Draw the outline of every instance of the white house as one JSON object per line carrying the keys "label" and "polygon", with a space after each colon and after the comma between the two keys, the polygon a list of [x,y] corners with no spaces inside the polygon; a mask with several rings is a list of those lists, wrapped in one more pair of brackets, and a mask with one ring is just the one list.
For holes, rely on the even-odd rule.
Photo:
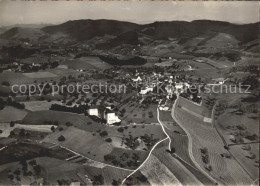
{"label": "white house", "polygon": [[153,87],[151,86],[147,87],[145,87],[141,89],[140,94],[144,95],[148,93],[148,92],[152,92],[153,91]]}
{"label": "white house", "polygon": [[121,121],[118,117],[119,116],[115,116],[117,115],[112,111],[107,109],[104,114],[104,119],[108,122],[106,123],[110,125],[111,124],[117,123]]}
{"label": "white house", "polygon": [[225,83],[226,80],[227,82],[228,78],[227,79],[221,78],[220,78],[213,79],[214,83],[210,84],[207,85],[221,85]]}
{"label": "white house", "polygon": [[185,85],[181,82],[179,83],[175,83],[175,88],[178,89],[183,89],[183,85]]}
{"label": "white house", "polygon": [[168,111],[169,109],[169,107],[167,106],[161,106],[160,105],[159,110]]}
{"label": "white house", "polygon": [[143,80],[141,79],[139,75],[137,78],[133,78],[132,81],[134,82],[138,82]]}
{"label": "white house", "polygon": [[105,107],[107,108],[99,107],[100,108],[96,107],[91,107],[90,109],[89,107],[88,114],[91,116],[97,116],[97,117],[105,119],[107,122],[107,124],[112,124],[117,123],[121,121],[118,117],[117,115],[116,117],[115,111],[114,113],[111,109],[111,107]]}
{"label": "white house", "polygon": [[89,107],[88,114],[91,116],[97,116],[98,118],[99,114],[99,111],[97,107],[91,107],[90,109]]}

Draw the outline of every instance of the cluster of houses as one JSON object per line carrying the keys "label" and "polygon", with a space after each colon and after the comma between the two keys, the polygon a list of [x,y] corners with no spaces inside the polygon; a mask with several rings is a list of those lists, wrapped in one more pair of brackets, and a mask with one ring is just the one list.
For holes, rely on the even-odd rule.
{"label": "cluster of houses", "polygon": [[[150,78],[143,77],[143,80],[137,73],[136,76],[131,80],[135,83],[144,85],[143,86],[138,94],[143,95],[145,95],[153,91],[156,86],[160,84],[158,83],[163,83],[166,85],[165,88],[166,91],[168,95],[167,94],[167,98],[169,98],[174,94],[182,93],[183,92],[188,88],[190,87],[190,84],[186,82],[180,81],[177,80],[175,76],[169,75],[170,76],[165,76],[160,74],[152,73],[154,74],[148,77]],[[163,82],[162,80],[160,81],[159,79],[162,79],[163,77]]]}
{"label": "cluster of houses", "polygon": [[33,62],[32,64],[22,63],[14,62],[10,65],[7,66],[3,68],[3,72],[23,72],[21,73],[28,72],[37,72],[38,70],[42,70],[48,68],[54,68],[58,66],[58,61],[54,61],[56,62],[36,63]]}
{"label": "cluster of houses", "polygon": [[88,109],[88,114],[91,116],[95,116],[102,119],[106,120],[107,124],[110,125],[112,124],[121,122],[121,121],[114,111],[111,110],[111,107],[99,107],[93,106]]}

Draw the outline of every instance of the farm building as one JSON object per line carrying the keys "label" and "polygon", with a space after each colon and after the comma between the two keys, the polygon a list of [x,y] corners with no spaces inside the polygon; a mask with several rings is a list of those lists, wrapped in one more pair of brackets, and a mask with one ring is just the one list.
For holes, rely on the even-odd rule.
{"label": "farm building", "polygon": [[137,77],[132,79],[133,82],[138,82],[143,80],[141,79],[140,76]]}
{"label": "farm building", "polygon": [[117,117],[119,116],[115,116],[117,115],[112,111],[108,109],[106,109],[106,111],[104,113],[104,118],[107,122],[107,124],[111,124],[120,122],[121,120]]}
{"label": "farm building", "polygon": [[121,121],[118,117],[119,116],[116,116],[115,112],[112,111],[110,107],[105,107],[107,108],[102,107],[98,107],[100,108],[94,106],[94,107],[89,108],[88,113],[91,116],[96,116],[100,118],[105,119],[109,125],[112,124],[117,123]]}
{"label": "farm building", "polygon": [[151,86],[147,87],[143,87],[140,92],[140,94],[144,95],[148,93],[148,92],[152,92],[153,91],[153,87]]}
{"label": "farm building", "polygon": [[99,111],[97,107],[90,107],[88,111],[88,114],[91,116],[99,116]]}

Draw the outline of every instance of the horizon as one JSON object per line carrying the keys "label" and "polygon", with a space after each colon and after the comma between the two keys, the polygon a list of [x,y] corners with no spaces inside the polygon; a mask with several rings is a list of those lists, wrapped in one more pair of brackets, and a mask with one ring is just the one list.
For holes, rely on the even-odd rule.
{"label": "horizon", "polygon": [[[242,25],[255,24],[260,23],[260,20],[256,22],[248,23],[234,23],[226,21],[213,20],[205,19],[199,19],[190,21],[174,20],[161,21],[157,21],[146,23],[137,23],[129,21],[122,20],[108,19],[78,19],[74,20],[67,20],[67,21],[55,24],[49,23],[38,23],[32,24],[34,23],[24,24],[19,24],[7,25],[1,26],[0,24],[0,28],[9,27],[23,26],[39,26],[39,27],[44,26],[53,26],[63,24],[72,21],[88,21],[86,20],[97,21],[104,20],[111,21],[115,21],[131,23],[135,24],[142,25],[152,24],[158,22],[182,22],[191,23],[197,21],[207,21],[218,22],[229,23],[235,25]],[[38,27],[34,27],[36,28]]]}
{"label": "horizon", "polygon": [[184,1],[164,1],[160,2],[156,1],[150,2],[145,1],[139,2],[134,1],[114,2],[78,1],[74,2],[68,1],[63,2],[57,1],[52,2],[40,1],[6,1],[2,0],[0,3],[0,27],[19,25],[26,25],[49,24],[55,25],[64,23],[68,21],[83,20],[89,19],[92,20],[99,20],[103,19],[112,20],[123,21],[140,24],[147,24],[155,22],[183,21],[190,22],[198,20],[205,20],[227,22],[234,24],[245,24],[256,23],[260,21],[259,8],[259,2],[255,1],[248,1],[236,2],[232,1],[222,2],[215,2],[209,1],[205,2],[197,1],[188,2]]}

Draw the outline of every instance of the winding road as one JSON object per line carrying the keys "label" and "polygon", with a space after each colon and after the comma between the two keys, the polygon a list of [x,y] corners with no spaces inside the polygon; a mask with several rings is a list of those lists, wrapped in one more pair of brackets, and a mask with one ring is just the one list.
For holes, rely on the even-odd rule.
{"label": "winding road", "polygon": [[159,117],[159,111],[157,107],[157,117],[158,121],[161,126],[163,131],[166,135],[167,137],[157,142],[150,151],[147,157],[143,163],[136,169],[130,174],[122,181],[122,186],[126,180],[135,173],[142,168],[142,167],[149,159],[153,151],[159,144],[168,139],[169,139],[169,150],[171,150],[170,147],[171,140],[169,136],[166,132],[163,125],[160,120]]}
{"label": "winding road", "polygon": [[[193,155],[192,150],[192,139],[190,135],[186,129],[181,125],[180,124],[177,120],[174,115],[174,111],[176,106],[177,100],[178,102],[179,95],[177,95],[177,98],[174,103],[172,109],[172,116],[173,118],[176,122],[186,133],[188,137],[189,144],[188,147],[189,155],[192,161],[195,165],[197,169],[203,173],[211,180],[215,183],[219,183],[216,180],[209,175],[208,174],[205,170],[202,169],[196,161]],[[156,143],[149,153],[147,157],[143,163],[135,170],[130,174],[122,181],[122,185],[123,185],[127,178],[128,178],[141,169],[144,164],[148,161],[153,151],[159,144],[168,139],[169,139],[169,141],[168,148],[170,152],[171,150],[171,143],[172,141],[170,137],[166,131],[164,126],[160,119],[159,110],[157,107],[157,119],[159,123],[160,124],[163,131],[167,137],[163,139]]]}

